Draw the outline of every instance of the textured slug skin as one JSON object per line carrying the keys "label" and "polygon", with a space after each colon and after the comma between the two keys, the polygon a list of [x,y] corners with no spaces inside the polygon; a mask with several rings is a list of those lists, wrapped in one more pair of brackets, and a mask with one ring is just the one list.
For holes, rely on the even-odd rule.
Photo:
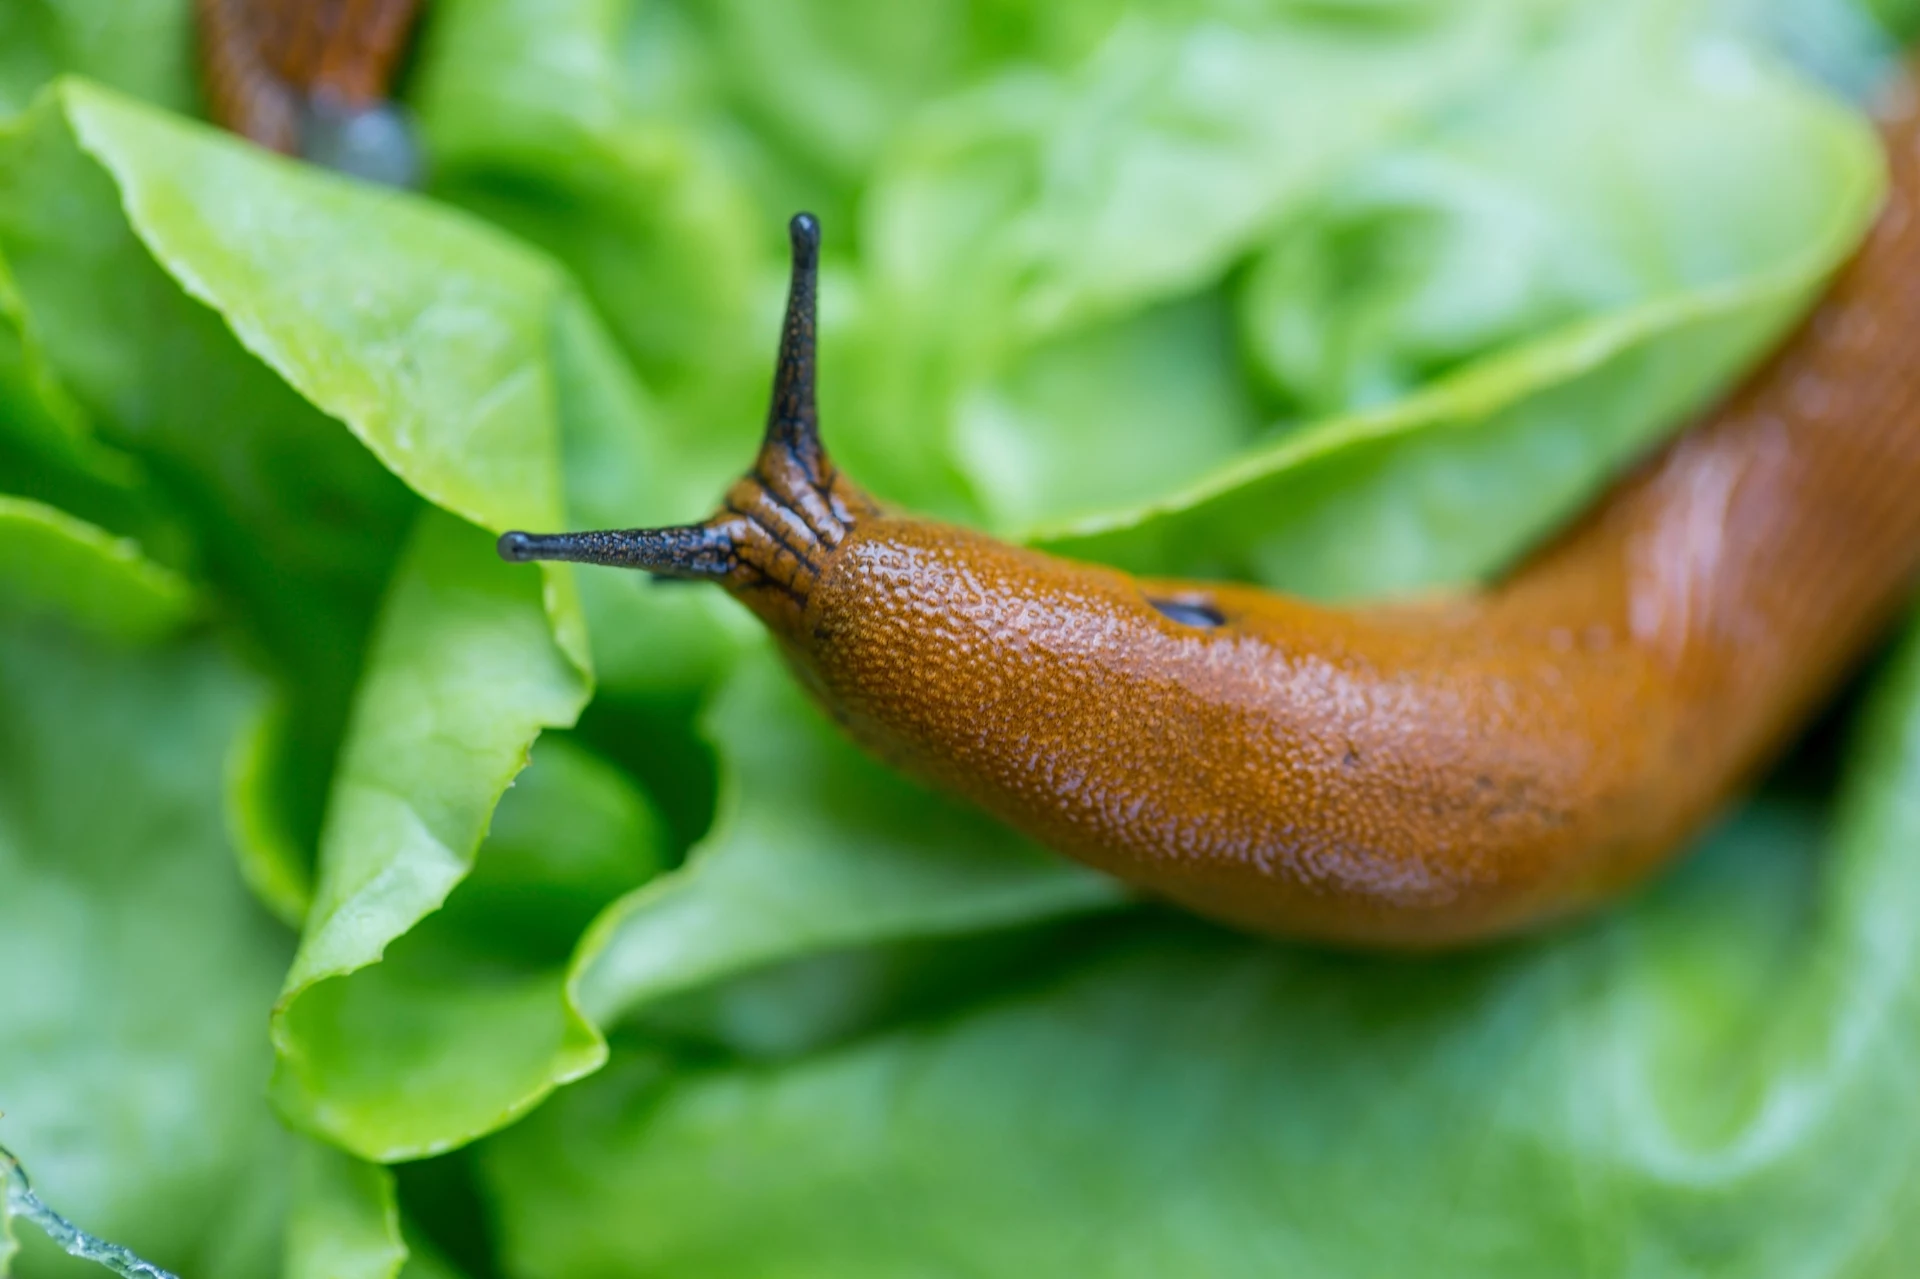
{"label": "textured slug skin", "polygon": [[325,97],[342,108],[366,108],[384,99],[420,7],[420,0],[195,0],[202,78],[211,116],[221,126],[281,153],[296,154],[300,140],[300,103],[306,98]]}
{"label": "textured slug skin", "polygon": [[[811,409],[813,223],[795,219],[795,281],[766,447],[714,519],[681,529],[501,539],[508,559],[580,559],[719,581],[767,623],[812,694],[855,738],[884,760],[965,797],[1048,846],[1203,915],[1254,931],[1368,946],[1433,947],[1508,933],[1585,907],[1634,883],[1681,846],[1815,708],[1895,613],[1920,566],[1920,129],[1908,113],[1886,124],[1894,176],[1889,204],[1862,250],[1800,332],[1727,403],[1614,490],[1581,524],[1494,589],[1438,604],[1332,609],[1239,586],[1139,579],[882,510],[835,470],[819,446]],[[1151,601],[1213,609],[1219,625],[1178,622]]]}

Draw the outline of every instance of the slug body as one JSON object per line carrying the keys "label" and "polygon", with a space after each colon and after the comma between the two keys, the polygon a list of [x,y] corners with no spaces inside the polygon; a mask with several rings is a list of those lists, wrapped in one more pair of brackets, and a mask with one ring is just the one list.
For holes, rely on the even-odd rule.
{"label": "slug body", "polygon": [[202,77],[210,112],[217,123],[265,147],[371,180],[394,185],[412,185],[419,175],[419,151],[408,122],[386,98],[420,10],[420,0],[195,0]]}
{"label": "slug body", "polygon": [[713,519],[686,528],[501,538],[507,559],[567,558],[719,582],[761,617],[814,697],[879,758],[968,798],[1044,844],[1199,913],[1250,930],[1366,946],[1433,947],[1500,935],[1579,910],[1636,882],[1686,841],[1810,713],[1895,614],[1920,564],[1920,129],[1910,113],[1886,125],[1895,172],[1890,203],[1865,246],[1797,336],[1717,412],[1617,488],[1581,524],[1494,589],[1440,603],[1345,609],[1215,583],[1141,580],[885,510],[837,472],[820,446],[812,399],[815,223],[794,219],[794,276],[766,445]]}

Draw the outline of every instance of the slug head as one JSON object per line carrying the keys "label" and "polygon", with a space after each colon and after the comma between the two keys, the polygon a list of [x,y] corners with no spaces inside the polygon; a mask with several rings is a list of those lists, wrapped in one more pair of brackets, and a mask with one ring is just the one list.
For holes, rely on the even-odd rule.
{"label": "slug head", "polygon": [[832,555],[859,521],[878,513],[874,502],[837,472],[820,443],[815,389],[817,285],[820,227],[813,215],[800,213],[789,222],[792,256],[791,281],[765,435],[753,468],[730,488],[719,511],[703,522],[674,527],[553,534],[507,532],[498,540],[499,555],[510,561],[559,560],[638,569],[663,578],[713,581],[741,600],[777,632],[790,637],[800,634],[808,599]]}

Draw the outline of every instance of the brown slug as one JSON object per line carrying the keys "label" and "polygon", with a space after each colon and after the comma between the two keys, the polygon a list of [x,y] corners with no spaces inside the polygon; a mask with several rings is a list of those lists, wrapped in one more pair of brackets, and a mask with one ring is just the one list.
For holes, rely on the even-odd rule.
{"label": "brown slug", "polygon": [[815,698],[880,759],[966,797],[1050,847],[1208,917],[1255,931],[1369,946],[1432,947],[1500,935],[1579,910],[1633,885],[1678,848],[1780,747],[1891,620],[1920,563],[1920,253],[1920,129],[1911,110],[1886,124],[1893,174],[1890,201],[1864,246],[1796,336],[1718,410],[1613,490],[1579,525],[1494,588],[1436,603],[1334,609],[1233,584],[1138,579],[882,508],[837,470],[819,443],[814,397],[817,222],[805,214],[792,220],[793,272],[768,428],[757,462],[711,519],[687,527],[501,537],[503,558],[574,560],[719,583],[764,621]]}
{"label": "brown slug", "polygon": [[217,123],[270,149],[388,185],[412,185],[419,175],[419,152],[408,124],[386,99],[421,6],[420,0],[195,0],[202,77],[210,113]]}

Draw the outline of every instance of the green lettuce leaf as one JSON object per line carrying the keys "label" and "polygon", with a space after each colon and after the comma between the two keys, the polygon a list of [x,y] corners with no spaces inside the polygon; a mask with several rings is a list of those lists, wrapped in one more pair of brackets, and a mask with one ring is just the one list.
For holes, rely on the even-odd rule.
{"label": "green lettuce leaf", "polygon": [[1478,362],[1413,397],[1301,430],[1182,491],[1137,509],[1041,529],[1029,540],[1055,553],[1115,563],[1141,573],[1249,580],[1323,599],[1372,597],[1488,578],[1564,520],[1620,470],[1723,388],[1726,375],[1766,348],[1858,234],[1881,186],[1876,168],[1862,167],[1825,239],[1799,260],[1721,289],[1687,294],[1584,323]]}
{"label": "green lettuce leaf", "polygon": [[[289,1116],[364,1153],[392,1157],[455,1145],[519,1112],[552,1086],[598,1062],[598,1035],[569,1008],[562,962],[512,981],[470,964],[457,977],[424,937],[399,969],[344,981],[441,904],[469,867],[494,805],[540,728],[571,723],[587,695],[585,629],[567,569],[528,572],[498,563],[487,537],[437,511],[421,517],[369,649],[333,785],[305,937],[274,1026],[282,1061],[274,1094]],[[221,353],[237,377],[254,356],[326,416],[313,425],[339,434],[339,422],[422,498],[488,528],[562,526],[560,425],[620,398],[586,318],[549,265],[468,221],[284,163],[75,83],[50,100],[24,137],[57,149],[61,123],[118,187],[130,227],[176,287],[212,306],[246,351]],[[270,718],[241,768],[233,808],[259,837],[245,864],[281,910],[297,908],[306,888],[248,784],[275,749]],[[31,255],[42,318],[78,304]],[[446,1103],[441,1113],[412,1103],[429,1093]],[[357,565],[384,566],[385,553],[353,557]]]}
{"label": "green lettuce leaf", "polygon": [[528,747],[543,728],[570,725],[588,694],[581,674],[559,649],[541,606],[538,577],[499,562],[486,535],[439,512],[428,512],[407,548],[373,642],[329,805],[315,898],[274,1019],[275,1101],[295,1122],[367,1158],[389,1159],[443,1150],[501,1124],[560,1082],[597,1067],[604,1052],[598,1033],[567,1005],[559,979],[508,972],[450,972],[420,933],[389,964],[379,964],[389,945],[438,908],[468,873],[496,802],[526,762]]}
{"label": "green lettuce leaf", "polygon": [[[221,762],[260,685],[204,637],[150,649],[95,642],[72,630],[8,613],[0,616],[0,910],[0,1096],[5,1144],[21,1157],[47,1201],[88,1229],[186,1274],[239,1278],[267,1273],[277,1248],[285,1149],[262,1093],[272,1058],[260,1030],[289,949],[285,936],[257,909],[235,872],[222,823]],[[20,1233],[22,1275],[99,1273],[61,1259],[31,1226]],[[17,547],[10,530],[0,529],[0,560]]]}
{"label": "green lettuce leaf", "polygon": [[[637,30],[639,6],[616,0],[499,0],[442,8],[420,48],[415,97],[422,130],[434,156],[432,191],[442,200],[473,209],[545,249],[570,268],[663,405],[657,423],[678,454],[677,471],[695,481],[677,495],[700,511],[749,456],[764,407],[768,354],[777,321],[782,216],[760,206],[715,136],[720,124],[700,87],[711,58],[698,39],[682,38],[672,6],[647,6],[656,20]],[[656,53],[643,75],[625,63],[629,49]]]}
{"label": "green lettuce leaf", "polygon": [[[53,89],[22,117],[0,126],[0,245],[17,287],[21,332],[30,339],[42,387],[72,407],[77,429],[132,458],[130,501],[163,511],[177,536],[170,546],[97,504],[70,508],[91,521],[140,539],[149,553],[202,579],[223,600],[225,617],[275,674],[288,706],[287,751],[271,782],[281,823],[309,857],[365,634],[412,504],[406,490],[368,451],[242,348],[219,316],[184,293],[135,234],[113,180],[80,146],[65,90]],[[69,488],[29,494],[65,507]],[[157,113],[147,116],[191,138],[195,133]],[[153,158],[164,163],[177,149],[162,142]],[[199,186],[203,199],[217,201],[220,188]],[[139,109],[111,98],[121,114]],[[260,163],[228,141],[240,159]]]}
{"label": "green lettuce leaf", "polygon": [[409,1254],[403,1241],[390,1171],[378,1165],[363,1162],[321,1143],[302,1141],[295,1163],[294,1186],[285,1233],[284,1279],[396,1279]]}
{"label": "green lettuce leaf", "polygon": [[[1051,521],[1034,535],[1047,548],[1148,572],[1243,578],[1323,597],[1374,595],[1486,577],[1567,517],[1604,482],[1713,395],[1803,310],[1810,294],[1857,241],[1885,189],[1877,147],[1855,118],[1717,37],[1656,41],[1642,22],[1585,23],[1421,146],[1384,149],[1255,264],[1241,309],[1255,355],[1298,405],[1334,414],[1238,455],[1208,476],[1179,470],[1148,503],[1078,520]],[[1631,112],[1615,108],[1626,67],[1636,76]]]}
{"label": "green lettuce leaf", "polygon": [[1548,333],[1579,320],[1686,292],[1709,290],[1752,274],[1753,264],[1807,257],[1809,240],[1851,244],[1848,198],[1870,161],[1850,115],[1811,95],[1744,43],[1708,24],[1676,41],[1673,29],[1687,11],[1642,3],[1587,13],[1535,56],[1424,131],[1365,158],[1279,234],[1254,264],[1240,299],[1250,350],[1290,411],[1318,418],[1403,397],[1476,356]]}
{"label": "green lettuce leaf", "polygon": [[1284,6],[1256,16],[1176,21],[1137,15],[1063,75],[1037,77],[1017,69],[929,110],[888,153],[861,228],[882,292],[928,322],[933,308],[948,312],[939,330],[950,337],[977,317],[975,305],[1006,309],[992,337],[1056,331],[1084,317],[1117,312],[1210,282],[1294,203],[1348,163],[1510,62],[1566,5],[1560,1],[1401,6],[1395,21],[1356,21],[1333,6]]}
{"label": "green lettuce leaf", "polygon": [[[9,492],[38,499],[122,533],[141,533],[149,540],[173,531],[156,528],[154,512],[143,508],[139,498],[140,468],[130,456],[99,441],[87,417],[62,384],[28,318],[26,308],[4,258],[0,256],[0,478]],[[177,533],[166,548],[179,556]]]}
{"label": "green lettuce leaf", "polygon": [[178,574],[146,558],[134,542],[111,537],[104,531],[44,504],[0,495],[0,544],[7,552],[0,560],[0,606],[20,615],[53,616],[92,633],[131,642],[154,641],[178,629],[189,617],[195,604],[191,585]]}
{"label": "green lettuce leaf", "polygon": [[1159,498],[1183,481],[1200,477],[1259,438],[1268,420],[1241,366],[1230,307],[1215,289],[1040,343],[961,395],[955,409],[955,449],[961,465],[974,477],[987,520],[1001,528],[1028,529],[1059,513],[1095,510]]}
{"label": "green lettuce leaf", "polygon": [[393,1174],[382,1166],[361,1161],[316,1141],[301,1142],[293,1160],[293,1184],[284,1238],[284,1279],[460,1279],[458,1272],[408,1228],[397,1203]]}
{"label": "green lettuce leaf", "polygon": [[[115,181],[130,228],[182,291],[214,309],[241,344],[310,404],[345,426],[385,467],[434,504],[484,528],[553,527],[564,518],[550,379],[528,356],[540,349],[559,283],[546,262],[457,217],[266,155],[236,140],[193,128],[77,81],[59,95],[79,146]],[[544,574],[556,639],[576,664],[586,667],[585,640],[569,573],[555,567]]]}
{"label": "green lettuce leaf", "polygon": [[0,9],[0,118],[23,109],[44,84],[62,74],[82,74],[174,111],[191,112],[199,99],[192,72],[191,7],[187,0],[118,0],[107,6],[83,0],[16,0]]}
{"label": "green lettuce leaf", "polygon": [[[705,39],[712,93],[764,136],[777,161],[798,171],[795,181],[822,187],[830,212],[854,195],[890,145],[897,122],[927,102],[954,91],[1010,62],[1053,68],[1076,66],[1129,12],[1118,0],[1068,0],[1046,5],[975,4],[965,0],[931,0],[908,9],[879,0],[720,0],[704,6],[688,5],[682,21]],[[659,63],[661,41],[651,40],[631,78],[639,80]],[[1208,6],[1174,4],[1166,8],[1205,10]]]}
{"label": "green lettuce leaf", "polygon": [[[1194,6],[1196,13],[1137,6],[1082,58],[1051,68],[1019,61],[908,116],[882,155],[857,214],[864,280],[845,378],[824,387],[826,418],[839,461],[886,497],[964,517],[1003,503],[992,488],[1012,467],[959,474],[959,498],[934,487],[941,466],[978,458],[991,445],[967,437],[996,419],[962,407],[1046,340],[1214,286],[1267,231],[1346,167],[1507,66],[1554,23],[1561,0],[1399,6],[1383,21],[1357,20],[1338,6]],[[1140,445],[1138,433],[1165,434],[1139,414],[1103,421],[1091,396],[1074,418],[1031,425],[1066,438],[1111,428],[1098,449],[1028,480],[1034,490],[1103,503],[1137,497],[1165,443]],[[1191,475],[1247,442],[1230,417],[1226,429],[1199,429],[1215,450],[1183,459],[1172,480]],[[1120,473],[1111,490],[1094,487],[1108,470]]]}

